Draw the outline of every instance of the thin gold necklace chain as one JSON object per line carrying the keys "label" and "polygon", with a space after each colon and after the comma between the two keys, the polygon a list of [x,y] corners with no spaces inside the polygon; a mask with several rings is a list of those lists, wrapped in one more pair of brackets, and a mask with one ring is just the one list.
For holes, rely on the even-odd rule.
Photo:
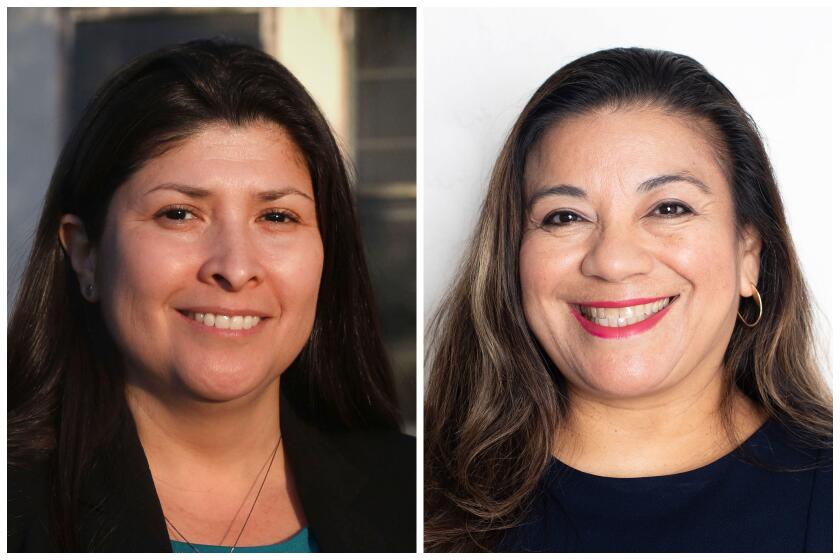
{"label": "thin gold necklace chain", "polygon": [[[256,496],[249,511],[245,521],[232,547],[230,548],[229,553],[233,553],[249,521],[262,490],[266,482],[269,471],[270,472],[273,462],[276,457],[276,453],[282,439],[282,433],[274,448],[265,474],[259,488]],[[192,548],[194,552],[198,553],[199,551],[196,546],[191,543],[180,531],[169,518],[164,515],[165,520],[185,543]]]}

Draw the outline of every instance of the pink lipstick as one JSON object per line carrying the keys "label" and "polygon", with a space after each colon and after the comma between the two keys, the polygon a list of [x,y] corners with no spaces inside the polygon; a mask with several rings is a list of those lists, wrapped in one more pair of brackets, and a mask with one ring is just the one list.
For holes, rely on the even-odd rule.
{"label": "pink lipstick", "polygon": [[569,305],[570,310],[581,325],[588,333],[600,338],[623,338],[646,332],[658,324],[669,310],[678,297],[674,295],[664,307],[647,318],[632,325],[615,327],[602,325],[592,321],[582,314],[579,307],[617,308],[628,307],[656,302],[664,298],[649,298],[618,301],[610,301],[588,302]]}

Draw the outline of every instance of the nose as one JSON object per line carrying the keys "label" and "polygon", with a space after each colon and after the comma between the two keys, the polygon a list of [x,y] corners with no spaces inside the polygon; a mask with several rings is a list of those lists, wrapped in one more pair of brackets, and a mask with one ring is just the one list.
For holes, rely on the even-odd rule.
{"label": "nose", "polygon": [[630,228],[624,228],[617,226],[599,228],[592,239],[592,243],[581,264],[581,272],[586,276],[596,277],[611,282],[622,282],[636,275],[643,274],[650,272],[653,265],[653,258],[641,243],[639,232],[635,232]]}
{"label": "nose", "polygon": [[202,282],[216,285],[227,291],[234,292],[239,291],[251,285],[258,285],[264,280],[265,273],[258,250],[245,225],[230,224],[224,225],[219,224],[215,229],[213,235],[209,235],[206,240],[208,246],[207,255],[199,271],[199,278]]}

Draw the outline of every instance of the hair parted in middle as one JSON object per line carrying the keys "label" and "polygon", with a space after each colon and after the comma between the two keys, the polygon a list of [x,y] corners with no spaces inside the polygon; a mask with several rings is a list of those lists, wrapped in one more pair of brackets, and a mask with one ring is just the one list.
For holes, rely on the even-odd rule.
{"label": "hair parted in middle", "polygon": [[[693,58],[671,52],[636,48],[617,48],[592,53],[571,62],[549,77],[536,91],[516,121],[495,164],[476,227],[456,279],[427,328],[427,381],[424,420],[425,547],[429,551],[462,551],[493,550],[506,529],[518,525],[552,455],[555,435],[570,411],[563,373],[551,362],[529,329],[522,304],[518,259],[525,223],[525,160],[548,129],[565,118],[605,108],[653,107],[700,126],[724,168],[736,210],[736,232],[752,225],[762,241],[758,289],[765,301],[762,321],[753,330],[737,324],[724,356],[725,391],[720,413],[730,437],[734,438],[731,403],[738,389],[806,445],[826,446],[832,437],[831,395],[817,365],[809,294],[796,257],[775,178],[755,123],[727,88]],[[742,301],[742,314],[750,317],[749,302]]]}

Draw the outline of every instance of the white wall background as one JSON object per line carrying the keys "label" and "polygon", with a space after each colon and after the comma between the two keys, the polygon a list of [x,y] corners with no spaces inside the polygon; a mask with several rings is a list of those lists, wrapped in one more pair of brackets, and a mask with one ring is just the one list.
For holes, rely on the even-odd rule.
{"label": "white wall background", "polygon": [[553,72],[578,57],[603,48],[634,46],[669,50],[694,57],[727,86],[756,121],[762,133],[779,182],[796,248],[817,308],[818,332],[827,365],[830,334],[827,315],[832,310],[832,260],[833,185],[832,111],[836,109],[832,92],[832,14],[829,8],[637,8],[425,9],[424,20],[424,310],[427,319],[451,282],[476,219],[493,163],[511,126],[536,88]]}

